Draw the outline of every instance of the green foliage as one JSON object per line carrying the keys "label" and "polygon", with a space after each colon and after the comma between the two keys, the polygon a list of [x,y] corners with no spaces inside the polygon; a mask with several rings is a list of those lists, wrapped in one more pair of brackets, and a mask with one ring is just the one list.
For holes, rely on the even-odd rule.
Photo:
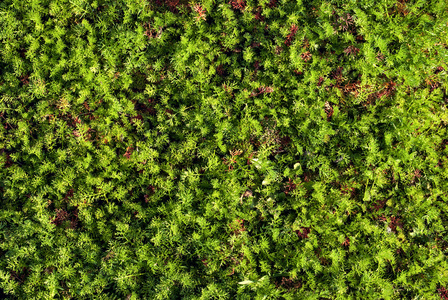
{"label": "green foliage", "polygon": [[23,299],[434,299],[448,297],[447,218],[448,167],[447,110],[448,4],[444,1],[278,1],[274,0],[229,2],[168,0],[96,1],[29,1],[8,0],[0,2],[0,298]]}

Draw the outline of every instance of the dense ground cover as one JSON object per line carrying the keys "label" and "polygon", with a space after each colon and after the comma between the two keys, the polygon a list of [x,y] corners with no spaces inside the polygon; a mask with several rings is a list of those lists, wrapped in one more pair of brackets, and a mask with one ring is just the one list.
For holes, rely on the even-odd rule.
{"label": "dense ground cover", "polygon": [[250,0],[188,2],[183,0],[86,1],[82,0],[5,0],[0,3],[0,286],[4,299],[22,299],[448,299],[447,227],[448,223],[448,161],[447,110],[448,5],[446,1],[387,0],[383,1],[304,1]]}

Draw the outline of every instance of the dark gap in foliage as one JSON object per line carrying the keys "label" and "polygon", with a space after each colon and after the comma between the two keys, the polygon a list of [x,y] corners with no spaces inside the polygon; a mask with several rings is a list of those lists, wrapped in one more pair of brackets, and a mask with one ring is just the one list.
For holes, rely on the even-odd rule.
{"label": "dark gap in foliage", "polygon": [[4,292],[4,291],[1,287],[0,290],[0,299],[6,299],[4,300],[15,299],[11,297],[6,295]]}

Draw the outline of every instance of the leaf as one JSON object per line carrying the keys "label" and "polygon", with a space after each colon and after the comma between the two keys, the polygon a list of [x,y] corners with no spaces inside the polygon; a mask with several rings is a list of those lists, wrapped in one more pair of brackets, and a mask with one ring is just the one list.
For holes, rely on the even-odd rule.
{"label": "leaf", "polygon": [[259,159],[253,159],[251,160],[253,164],[254,164],[257,169],[260,169],[262,167],[261,162],[258,162]]}
{"label": "leaf", "polygon": [[249,284],[254,283],[254,282],[250,280],[247,280],[240,282],[237,284],[245,285]]}
{"label": "leaf", "polygon": [[270,178],[267,178],[263,180],[262,185],[269,185],[271,182]]}

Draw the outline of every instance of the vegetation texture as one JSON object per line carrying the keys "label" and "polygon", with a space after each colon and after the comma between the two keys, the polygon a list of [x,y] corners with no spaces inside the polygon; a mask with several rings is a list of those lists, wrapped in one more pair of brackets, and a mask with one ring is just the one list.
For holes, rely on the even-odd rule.
{"label": "vegetation texture", "polygon": [[147,0],[2,0],[0,6],[0,287],[3,299],[408,299],[448,299],[448,144],[447,125],[448,1],[444,0],[314,0],[239,0],[225,1]]}

